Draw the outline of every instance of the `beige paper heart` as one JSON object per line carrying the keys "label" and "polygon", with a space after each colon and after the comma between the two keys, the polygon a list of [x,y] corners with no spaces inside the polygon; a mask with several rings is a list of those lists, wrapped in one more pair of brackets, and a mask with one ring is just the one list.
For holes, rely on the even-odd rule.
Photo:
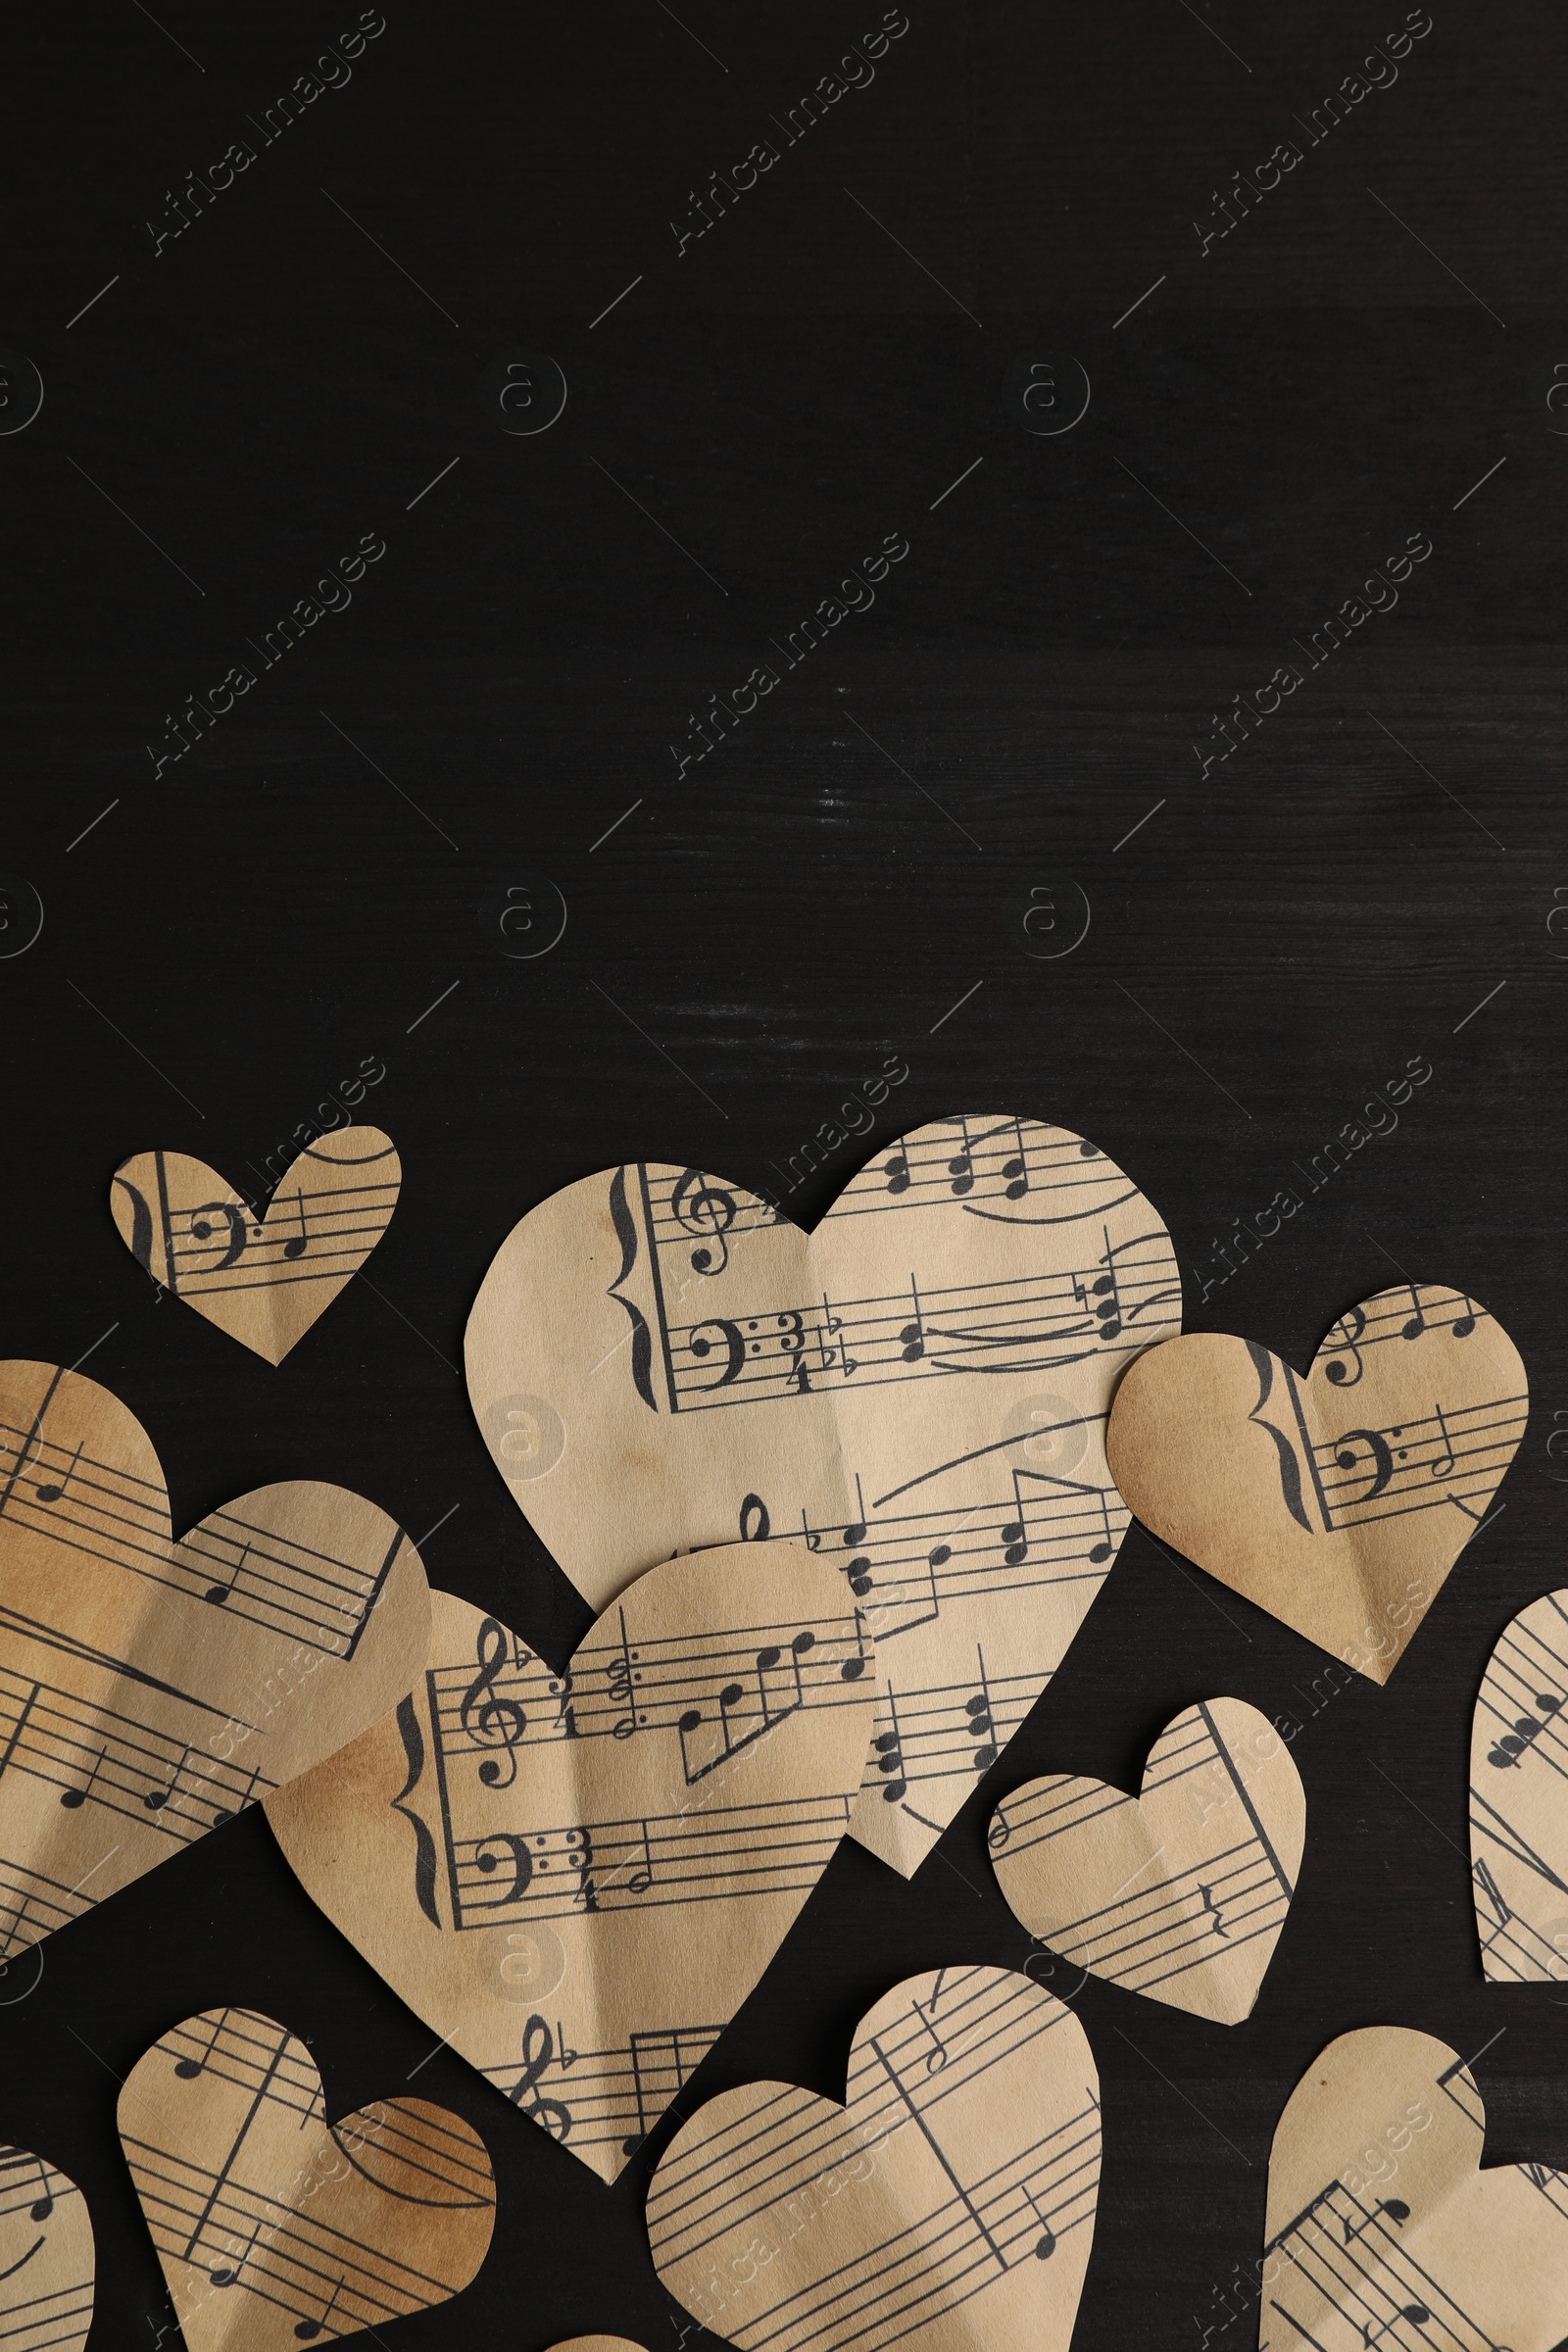
{"label": "beige paper heart", "polygon": [[56,1365],[0,1362],[0,1959],[30,1946],[340,1745],[392,1705],[424,1662],[429,1600],[418,1553],[393,1522],[365,1497],[316,1481],[270,1485],[220,1507],[174,1544],[163,1472],[146,1432],[113,1393]]}
{"label": "beige paper heart", "polygon": [[388,1136],[373,1127],[352,1127],[321,1136],[300,1152],[280,1179],[264,1219],[209,1166],[192,1156],[156,1151],[124,1160],[112,1180],[111,1207],[122,1238],[151,1278],[211,1322],[276,1366],[365,1263],[390,1223],[402,1181],[399,1157]]}
{"label": "beige paper heart", "polygon": [[1474,1898],[1485,1974],[1490,1982],[1532,1983],[1568,1980],[1568,1589],[1541,1596],[1514,1619],[1498,1641],[1482,1681],[1473,1719],[1470,1769],[1470,1807]]}
{"label": "beige paper heart", "polygon": [[1092,1145],[1064,1130],[1012,1117],[942,1120],[878,1151],[808,1238],[766,1202],[691,1167],[629,1165],[585,1179],[533,1209],[510,1234],[485,1277],[466,1334],[468,1394],[494,1457],[535,1529],[596,1608],[660,1556],[744,1538],[799,1536],[843,1571],[883,1658],[882,1713],[853,1834],[906,1875],[916,1867],[1046,1687],[1110,1568],[1128,1520],[1104,1464],[1103,1423],[1116,1377],[1132,1355],[1180,1325],[1180,1283],[1166,1228],[1129,1180]]}
{"label": "beige paper heart", "polygon": [[1007,1903],[1029,1933],[1089,1973],[1219,2023],[1237,2024],[1250,2015],[1293,1898],[1304,1838],[1305,1796],[1291,1754],[1267,1718],[1241,1700],[1219,1696],[1186,1709],[1164,1728],[1150,1752],[1138,1798],[1090,1779],[1056,1774],[1020,1787],[996,1808],[988,1838],[994,1867]]}
{"label": "beige paper heart", "polygon": [[1414,2031],[1384,2027],[1346,2034],[1327,2047],[1299,2081],[1279,2120],[1271,2151],[1263,2256],[1259,2265],[1260,2346],[1283,2352],[1318,2345],[1327,2352],[1549,2352],[1561,2341],[1568,2308],[1568,2175],[1530,2162],[1480,2169],[1486,2113],[1468,2065],[1441,2040]]}
{"label": "beige paper heart", "polygon": [[843,2108],[788,2083],[760,2082],[719,2094],[681,2129],[661,2162],[648,2196],[648,2227],[655,2265],[664,2285],[708,2329],[746,2352],[1067,2352],[1090,2252],[1099,2192],[1101,2127],[1098,2075],[1088,2041],[1074,2013],[1021,1975],[989,1967],[956,1967],[906,1980],[875,2004],[856,2029]]}
{"label": "beige paper heart", "polygon": [[0,2147],[0,2341],[8,2352],[82,2352],[91,2326],[95,2289],[95,2247],[85,2197],[71,2180],[31,2152],[13,2146]]}
{"label": "beige paper heart", "polygon": [[495,2194],[489,2158],[479,2135],[460,2116],[416,2098],[384,2100],[327,2126],[319,2071],[308,2047],[270,2017],[232,2007],[189,2019],[164,2035],[133,2067],[117,2104],[121,2141],[189,2352],[291,2352],[299,2343],[342,2338],[448,2301],[471,2281],[486,2257],[494,2223]]}
{"label": "beige paper heart", "polygon": [[268,1819],[308,1892],[415,2011],[513,2101],[607,2180],[612,2180],[731,2019],[787,1932],[847,1829],[874,1712],[874,1670],[840,1576],[800,1546],[730,1546],[682,1557],[631,1584],[557,1676],[499,1623],[451,1593],[434,1592],[430,1665],[418,1689],[390,1716],[318,1770],[268,1800]]}
{"label": "beige paper heart", "polygon": [[1483,1519],[1524,1433],[1529,1405],[1524,1366],[1502,1327],[1464,1294],[1442,1287],[1406,1285],[1365,1299],[1337,1322],[1304,1379],[1254,1342],[1223,1334],[1191,1335],[1166,1344],[1132,1365],[1115,1398],[1107,1443],[1111,1469],[1132,1511],[1155,1534],[1221,1581],[1380,1685],[1385,1683],[1464,1546]]}

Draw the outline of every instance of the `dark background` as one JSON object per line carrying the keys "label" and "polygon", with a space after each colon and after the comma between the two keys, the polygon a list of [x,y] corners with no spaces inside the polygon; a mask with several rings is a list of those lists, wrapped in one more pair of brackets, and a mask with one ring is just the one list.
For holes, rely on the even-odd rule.
{"label": "dark background", "polygon": [[[873,1995],[917,1967],[1027,1955],[990,1876],[982,1832],[996,1796],[1046,1768],[1135,1781],[1157,1727],[1198,1696],[1228,1691],[1295,1719],[1310,1822],[1299,1893],[1252,2021],[1229,2031],[1090,1982],[1076,1997],[1104,2085],[1104,2180],[1076,2348],[1197,2347],[1260,2244],[1272,2123],[1298,2074],[1331,2035],[1380,2020],[1428,2029],[1479,2063],[1494,2156],[1568,2162],[1568,1993],[1484,1988],[1469,1905],[1464,1772],[1473,1691],[1502,1625],[1562,1576],[1563,1501],[1547,1441],[1568,1407],[1557,1274],[1568,863],[1557,620],[1567,417],[1546,405],[1567,343],[1560,12],[1433,3],[1434,29],[1320,145],[1292,126],[1403,20],[1396,4],[910,7],[880,66],[680,257],[669,225],[879,20],[881,9],[612,0],[589,12],[386,5],[386,29],[273,145],[247,127],[358,12],[87,0],[11,20],[0,344],[41,371],[42,412],[0,444],[6,653],[4,1352],[84,1364],[143,1419],[167,1467],[176,1528],[266,1480],[319,1476],[364,1491],[422,1537],[429,1572],[563,1659],[588,1621],[483,1453],[457,1367],[473,1291],[514,1219],[556,1188],[623,1156],[695,1163],[760,1189],[889,1053],[911,1069],[875,1129],[791,1200],[808,1220],[887,1133],[958,1108],[1014,1109],[1087,1132],[1136,1177],[1175,1233],[1193,1326],[1238,1329],[1303,1363],[1334,1317],[1403,1270],[1473,1291],[1521,1346],[1537,1406],[1495,1520],[1463,1557],[1389,1690],[1361,1683],[1309,1712],[1322,1653],[1133,1532],[1057,1682],[911,1885],[849,1844],[684,2102],[761,2075],[840,2093],[853,2023]],[[175,2020],[221,2002],[263,2007],[313,2041],[332,2115],[403,2088],[434,2040],[315,1910],[252,1813],[56,1936],[0,2008],[0,2135],[42,2150],[87,2189],[99,2245],[97,2347],[154,2346],[168,2306],[114,2134],[118,2078]],[[241,1186],[367,1055],[388,1072],[363,1105],[402,1152],[402,1205],[370,1266],[277,1371],[149,1289],[109,1221],[111,1169],[153,1145],[199,1152]],[[398,2326],[409,2351],[620,2331],[675,2352],[682,2324],[649,2267],[641,2196],[668,2125],[611,2191],[444,2052],[416,2081],[483,2130],[502,2200],[493,2255],[460,2302]],[[1201,777],[1194,739],[1419,531],[1434,555],[1233,759]],[[876,596],[684,777],[667,748],[891,531],[911,546]],[[353,595],[160,777],[146,748],[368,531],[388,545]],[[1219,1288],[1214,1247],[1416,1054],[1435,1074],[1399,1117]],[[509,436],[478,390],[490,362],[549,354],[570,394],[548,432]],[[1047,353],[1076,355],[1094,394],[1074,430],[1035,435],[1003,379]],[[144,222],[239,137],[258,160],[159,253]],[[1303,162],[1204,256],[1215,189],[1295,136]],[[1256,2342],[1252,2308],[1220,2331],[1226,2352]]]}

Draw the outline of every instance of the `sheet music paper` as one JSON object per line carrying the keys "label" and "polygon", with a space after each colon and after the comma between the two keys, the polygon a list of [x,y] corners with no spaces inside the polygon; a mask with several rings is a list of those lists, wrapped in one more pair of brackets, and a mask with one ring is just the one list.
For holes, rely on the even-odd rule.
{"label": "sheet music paper", "polygon": [[523,2113],[612,2181],[716,2040],[783,1938],[848,1828],[873,1718],[876,1669],[857,1611],[836,1569],[799,1545],[725,1546],[673,1560],[632,1584],[590,1631],[564,1674],[556,1675],[504,1625],[450,1593],[434,1592],[430,1667],[395,1712],[321,1767],[267,1800],[269,1821],[305,1888],[409,2005]]}
{"label": "sheet music paper", "polygon": [[336,2340],[449,2300],[474,2278],[490,2246],[496,2200],[484,2142],[461,2117],[423,2100],[394,2097],[327,2125],[318,2068],[307,2047],[272,2018],[231,2007],[187,2019],[137,2061],[117,2106],[122,2144],[189,2352],[293,2352],[301,2342]]}
{"label": "sheet music paper", "polygon": [[332,1751],[390,1707],[424,1663],[429,1597],[417,1553],[393,1521],[363,1496],[314,1481],[270,1485],[220,1507],[175,1544],[162,1469],[146,1432],[113,1393],[58,1366],[14,1360],[0,1363],[0,1959],[9,1960]]}
{"label": "sheet music paper", "polygon": [[595,2334],[564,2340],[551,2348],[551,2352],[644,2352],[644,2348],[630,2339],[600,2334]]}
{"label": "sheet music paper", "polygon": [[1543,1595],[1507,1626],[1489,1662],[1478,1695],[1472,1727],[1470,1799],[1474,1898],[1485,1974],[1491,1982],[1535,1983],[1568,1979],[1568,1589]]}
{"label": "sheet music paper", "polygon": [[1015,1789],[995,1809],[988,1838],[993,1866],[1010,1908],[1032,1935],[1089,1973],[1216,2022],[1236,2025],[1250,2015],[1294,1895],[1305,1832],[1305,1795],[1291,1753],[1267,1717],[1241,1700],[1217,1696],[1187,1709],[1164,1728],[1151,1750],[1138,1798],[1091,1779],[1053,1774]]}
{"label": "sheet music paper", "polygon": [[323,1135],[300,1152],[280,1179],[264,1218],[207,1164],[185,1154],[153,1151],[125,1159],[111,1182],[111,1208],[122,1238],[151,1278],[214,1324],[276,1366],[364,1264],[385,1232],[397,1203],[402,1172],[392,1140],[376,1128],[354,1126]]}
{"label": "sheet music paper", "polygon": [[1480,2169],[1486,2114],[1469,2067],[1446,2043],[1419,2032],[1383,2027],[1347,2034],[1329,2045],[1303,2075],[1280,2118],[1271,2154],[1260,2289],[1259,2352],[1550,2352],[1562,2339],[1568,2303],[1568,2175],[1532,2162]]}
{"label": "sheet music paper", "polygon": [[1527,1426],[1528,1393],[1524,1365],[1502,1327],[1466,1294],[1446,1287],[1406,1283],[1354,1305],[1334,1325],[1304,1379],[1255,1342],[1223,1334],[1188,1335],[1138,1360],[1118,1390],[1109,1426],[1109,1461],[1129,1507],[1153,1533],[1220,1580],[1380,1685],[1386,1682],[1467,1542],[1484,1520]]}
{"label": "sheet music paper", "polygon": [[678,1549],[792,1536],[832,1562],[882,1656],[881,1712],[853,1834],[906,1876],[914,1870],[1045,1689],[1104,1579],[1129,1522],[1104,1461],[1104,1422],[1115,1381],[1138,1351],[1180,1328],[1180,1280],[1165,1226],[1129,1179],[1093,1145],[1061,1129],[1013,1117],[941,1120],[879,1150],[808,1238],[766,1201],[696,1168],[628,1164],[570,1186],[525,1216],[497,1252],[466,1335],[469,1396],[494,1458],[530,1522],[595,1607],[643,1568]]}
{"label": "sheet music paper", "polygon": [[87,2339],[94,2307],[95,2260],[93,2232],[85,2199],[73,2181],[37,2155],[16,2146],[0,2146],[0,2342],[7,2352],[80,2352]]}
{"label": "sheet music paper", "polygon": [[851,2052],[845,2107],[780,2082],[758,2082],[711,2099],[681,2129],[657,2170],[647,2204],[653,2261],[665,2287],[714,2335],[748,2352],[1067,2352],[1089,2257],[1099,2191],[1101,2126],[1097,2067],[1075,2013],[1019,1974],[990,1967],[956,1967],[905,1980],[861,2018]]}

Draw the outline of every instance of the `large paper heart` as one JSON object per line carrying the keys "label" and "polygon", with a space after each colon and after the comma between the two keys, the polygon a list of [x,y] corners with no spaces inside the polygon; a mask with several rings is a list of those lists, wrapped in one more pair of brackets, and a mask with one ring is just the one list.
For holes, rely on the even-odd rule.
{"label": "large paper heart", "polygon": [[1474,1897],[1485,1975],[1492,1982],[1568,1981],[1568,1589],[1536,1599],[1503,1631],[1483,1678],[1473,1718],[1470,1774],[1470,1806]]}
{"label": "large paper heart", "polygon": [[1524,1433],[1529,1406],[1524,1365],[1501,1326],[1466,1295],[1441,1287],[1404,1285],[1355,1305],[1335,1325],[1303,1379],[1255,1342],[1223,1334],[1193,1335],[1165,1344],[1131,1367],[1116,1396],[1108,1438],[1110,1467],[1131,1509],[1152,1531],[1223,1582],[1379,1684],[1385,1683],[1463,1547],[1484,1518]]}
{"label": "large paper heart", "polygon": [[1098,2199],[1101,2134],[1098,2073],[1076,2015],[1018,1973],[961,1966],[905,1980],[861,2018],[851,2051],[846,2107],[785,2083],[758,2082],[713,2098],[677,2134],[656,2172],[647,2206],[654,2263],[665,2287],[714,2334],[749,2352],[825,2352],[852,2346],[932,2352],[1066,2352],[1090,2254]]}
{"label": "large paper heart", "polygon": [[793,1534],[838,1565],[877,1642],[884,1666],[881,1717],[853,1834],[906,1875],[916,1867],[1046,1687],[1108,1571],[1128,1521],[1104,1464],[1103,1428],[1113,1384],[1130,1357],[1180,1325],[1180,1281],[1165,1226],[1120,1169],[1076,1135],[1027,1120],[972,1117],[939,1121],[883,1150],[850,1184],[809,1239],[771,1204],[692,1167],[629,1165],[585,1179],[546,1201],[515,1226],[488,1271],[466,1329],[468,1393],[497,1463],[542,1538],[595,1607],[655,1560],[683,1548]]}
{"label": "large paper heart", "polygon": [[7,2352],[80,2352],[87,2339],[94,2307],[95,2256],[93,2233],[85,2199],[74,2182],[34,2153],[13,2146],[0,2147],[0,2342]]}
{"label": "large paper heart", "polygon": [[306,1889],[412,2008],[513,2101],[607,2180],[613,2180],[752,1989],[846,1833],[874,1713],[874,1669],[841,1577],[800,1546],[727,1546],[677,1559],[631,1585],[558,1675],[497,1621],[450,1593],[434,1592],[430,1667],[392,1717],[267,1802],[268,1818]]}
{"label": "large paper heart", "polygon": [[1023,1786],[998,1805],[988,1836],[994,1868],[1010,1908],[1032,1935],[1093,1975],[1220,2023],[1238,2024],[1250,2015],[1293,1898],[1304,1838],[1306,1800],[1293,1758],[1268,1718],[1241,1700],[1220,1696],[1190,1707],[1167,1725],[1151,1749],[1138,1798],[1087,1778],[1055,1774]]}
{"label": "large paper heart", "polygon": [[401,1180],[400,1159],[389,1138],[374,1127],[351,1127],[323,1135],[300,1152],[280,1179],[264,1219],[216,1172],[195,1157],[156,1150],[124,1160],[112,1179],[111,1205],[118,1230],[137,1260],[159,1285],[276,1366],[361,1268],[380,1240],[396,1207]]}
{"label": "large paper heart", "polygon": [[130,2071],[117,2106],[122,2144],[189,2352],[291,2352],[301,2342],[341,2338],[447,2301],[471,2281],[486,2256],[494,2224],[495,2191],[485,2143],[461,2117],[419,2099],[382,2100],[328,2127],[318,2071],[308,2047],[269,2016],[231,2007],[188,2019],[164,2035]]}
{"label": "large paper heart", "polygon": [[416,1547],[375,1504],[335,1486],[300,1481],[265,1487],[220,1507],[174,1544],[163,1472],[146,1432],[113,1393],[56,1365],[0,1362],[0,1959],[35,1943],[343,1743],[393,1704],[425,1660],[429,1596]]}
{"label": "large paper heart", "polygon": [[1479,2170],[1485,2134],[1485,2109],[1468,2067],[1446,2044],[1423,2033],[1384,2027],[1346,2034],[1327,2047],[1298,2083],[1277,2125],[1270,2160],[1264,2250],[1259,2268],[1260,2346],[1288,2352],[1318,2345],[1325,2352],[1550,2352],[1562,2339],[1568,2308],[1568,2175],[1530,2162]]}

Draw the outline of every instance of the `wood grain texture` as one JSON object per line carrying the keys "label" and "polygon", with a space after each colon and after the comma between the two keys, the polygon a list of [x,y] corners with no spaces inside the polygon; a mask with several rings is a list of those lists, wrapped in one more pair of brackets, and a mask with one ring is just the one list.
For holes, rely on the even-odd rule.
{"label": "wood grain texture", "polygon": [[[418,1542],[431,1576],[565,1661],[589,1622],[497,1478],[463,1393],[462,1333],[488,1263],[523,1208],[630,1154],[722,1169],[808,1226],[895,1132],[990,1101],[1094,1137],[1170,1226],[1195,1330],[1243,1332],[1300,1366],[1347,1306],[1427,1268],[1463,1280],[1516,1341],[1539,1402],[1489,1530],[1472,1544],[1382,1690],[1134,1529],[1052,1687],[913,1881],[845,1847],[693,2093],[777,2079],[840,2096],[854,2024],[893,1982],[951,1961],[1021,1968],[1032,1949],[992,1884],[983,1834],[999,1798],[1053,1771],[1133,1788],[1159,1728],[1212,1690],[1285,1720],[1314,1825],[1261,2016],[1227,2031],[1091,1982],[1074,1995],[1102,2075],[1105,2171],[1074,2352],[1255,2342],[1231,2288],[1261,2246],[1269,2145],[1289,2090],[1331,2038],[1388,2015],[1368,1984],[1396,1970],[1401,2020],[1475,2061],[1497,2158],[1567,2164],[1568,2007],[1483,1982],[1466,1879],[1468,1728],[1485,1664],[1511,1618],[1563,1580],[1561,1228],[1564,818],[1560,381],[1564,19],[1549,7],[1450,14],[1317,145],[1295,127],[1407,14],[1326,0],[1291,12],[938,7],[792,147],[775,126],[881,16],[810,0],[782,18],[614,0],[585,28],[499,8],[403,11],[269,144],[267,112],[359,16],[281,4],[222,22],[177,0],[116,9],[25,12],[12,37],[6,300],[0,334],[45,380],[36,421],[3,437],[8,792],[0,994],[22,1148],[0,1154],[8,1354],[82,1366],[156,1433],[178,1527],[265,1482],[317,1478],[368,1495]],[[506,2230],[462,2308],[404,2324],[436,2352],[491,2339],[529,2352],[593,2329],[694,2352],[652,2270],[638,2202],[659,2139],[612,2194],[516,2118],[353,1957],[249,1817],[70,1928],[0,1980],[5,2139],[48,2151],[92,2202],[103,2344],[154,2346],[170,2313],[113,2134],[117,2082],[174,2019],[241,2000],[314,2037],[334,2115],[397,2088],[465,2114],[491,2142]],[[375,1256],[277,1372],[154,1296],[104,1213],[114,1167],[151,1138],[265,1194],[323,1103],[377,1055],[387,1073],[353,1109],[397,1138],[404,1192]],[[493,359],[541,350],[566,373],[565,412],[533,439],[502,432],[478,395]],[[1002,409],[1008,367],[1061,350],[1090,373],[1089,413],[1055,439]],[[1419,530],[1434,555],[1315,668],[1298,647]],[[911,552],[793,668],[775,648],[895,530]],[[781,160],[680,253],[668,223],[765,137]],[[1292,136],[1303,161],[1204,253],[1192,223]],[[1289,661],[1304,681],[1204,775],[1192,747]],[[1386,1132],[1314,1174],[1328,1144],[1420,1054],[1434,1073]],[[780,682],[680,776],[668,746],[767,661]],[[910,1071],[869,1127],[855,1103],[890,1055]],[[269,660],[268,633],[306,597],[334,606]],[[1069,892],[1088,893],[1089,935],[1055,959]],[[213,691],[242,662],[257,682],[220,713]],[[213,167],[240,140],[256,159],[220,191]]]}

